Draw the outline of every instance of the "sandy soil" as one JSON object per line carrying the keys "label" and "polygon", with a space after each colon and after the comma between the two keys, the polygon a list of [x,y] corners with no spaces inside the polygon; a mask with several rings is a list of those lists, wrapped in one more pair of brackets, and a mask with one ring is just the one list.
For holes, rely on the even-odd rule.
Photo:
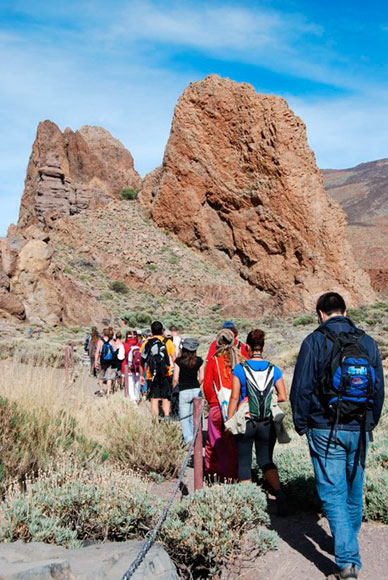
{"label": "sandy soil", "polygon": [[[315,514],[297,514],[283,519],[271,514],[272,527],[278,532],[280,539],[279,551],[270,552],[245,566],[240,571],[238,577],[242,580],[321,580],[325,578],[335,570],[333,551],[333,543],[326,519]],[[370,523],[363,523],[359,538],[363,568],[360,574],[360,580],[385,580],[388,576],[388,526]]]}

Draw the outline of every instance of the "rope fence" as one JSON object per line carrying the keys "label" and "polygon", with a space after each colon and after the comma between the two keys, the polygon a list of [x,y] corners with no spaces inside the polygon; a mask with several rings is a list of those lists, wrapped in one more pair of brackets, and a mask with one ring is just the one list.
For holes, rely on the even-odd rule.
{"label": "rope fence", "polygon": [[200,401],[197,405],[198,410],[197,419],[192,440],[179,474],[176,486],[175,487],[168,502],[160,516],[157,522],[139,553],[127,571],[122,577],[122,580],[129,580],[143,561],[148,552],[151,548],[155,541],[158,533],[166,518],[173,504],[176,495],[179,489],[181,488],[184,475],[198,438],[200,441],[200,445],[202,450],[202,432],[199,436],[199,430],[202,423],[202,398]]}

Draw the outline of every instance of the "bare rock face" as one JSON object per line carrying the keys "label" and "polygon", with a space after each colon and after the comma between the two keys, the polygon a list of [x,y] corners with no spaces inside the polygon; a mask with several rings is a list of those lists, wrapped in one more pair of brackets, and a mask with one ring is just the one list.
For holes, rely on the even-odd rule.
{"label": "bare rock face", "polygon": [[28,319],[30,323],[35,323],[52,325],[65,324],[70,325],[89,324],[92,320],[97,321],[107,316],[106,310],[91,296],[83,292],[69,281],[53,260],[54,248],[48,235],[37,227],[33,226],[24,231],[14,232],[1,242],[0,283],[0,317],[5,318],[13,317],[21,320]]}
{"label": "bare rock face", "polygon": [[322,170],[326,190],[339,202],[346,213],[348,218],[347,235],[357,261],[358,265],[367,271],[371,279],[372,285],[375,290],[387,294],[388,289],[388,158],[361,164],[353,168],[341,170]]}
{"label": "bare rock face", "polygon": [[118,140],[113,138],[109,132],[99,127],[86,126],[75,132],[68,128],[62,133],[55,123],[47,120],[39,124],[26,175],[25,188],[21,203],[18,226],[25,227],[32,224],[45,225],[46,216],[58,215],[71,215],[83,210],[105,204],[113,198],[118,198],[122,189],[129,188],[138,188],[140,184],[140,177],[134,168],[133,159],[131,155]]}
{"label": "bare rock face", "polygon": [[220,265],[230,264],[255,287],[273,295],[285,311],[309,308],[321,292],[331,290],[341,291],[351,303],[371,301],[374,297],[368,276],[356,266],[345,235],[346,220],[343,211],[324,191],[321,174],[317,168],[314,155],[308,146],[304,123],[293,114],[284,100],[273,96],[257,94],[251,85],[236,83],[213,75],[188,87],[178,101],[162,166],[146,177],[140,198],[156,224],[173,232],[186,244],[211,255]]}

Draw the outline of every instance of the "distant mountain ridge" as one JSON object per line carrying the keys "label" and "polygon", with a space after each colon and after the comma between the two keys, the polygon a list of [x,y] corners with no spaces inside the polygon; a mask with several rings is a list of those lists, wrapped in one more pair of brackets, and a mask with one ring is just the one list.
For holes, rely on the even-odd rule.
{"label": "distant mountain ridge", "polygon": [[348,239],[352,246],[358,264],[369,273],[374,288],[379,291],[388,291],[388,158],[378,160],[360,164],[353,168],[341,170],[326,169],[322,171],[326,191],[338,201],[347,214],[348,220]]}

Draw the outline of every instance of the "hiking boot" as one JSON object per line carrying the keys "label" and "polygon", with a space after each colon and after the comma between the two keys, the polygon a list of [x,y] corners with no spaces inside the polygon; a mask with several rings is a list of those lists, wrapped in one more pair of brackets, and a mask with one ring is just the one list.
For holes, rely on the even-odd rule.
{"label": "hiking boot", "polygon": [[357,579],[358,577],[358,568],[353,564],[350,565],[343,568],[337,572],[327,577],[327,580],[348,580]]}
{"label": "hiking boot", "polygon": [[280,490],[276,492],[275,493],[277,508],[277,515],[282,516],[284,517],[288,515],[289,511],[288,508],[287,499],[285,493],[281,490]]}

